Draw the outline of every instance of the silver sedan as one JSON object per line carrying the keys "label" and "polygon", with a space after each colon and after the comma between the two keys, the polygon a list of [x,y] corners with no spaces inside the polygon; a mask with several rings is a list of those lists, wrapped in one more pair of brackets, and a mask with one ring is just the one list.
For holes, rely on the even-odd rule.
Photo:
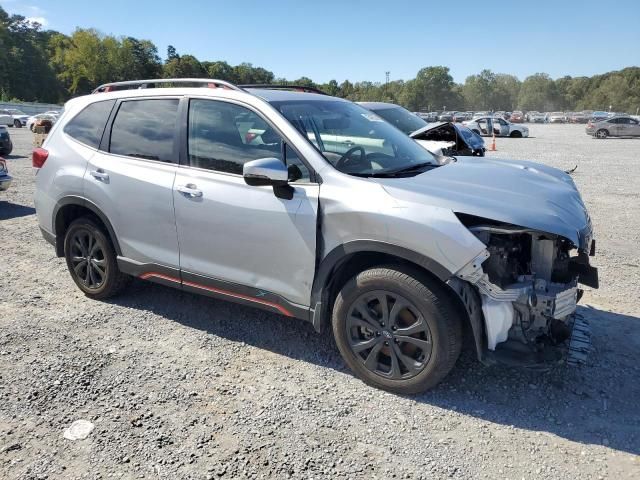
{"label": "silver sedan", "polygon": [[606,138],[610,136],[617,137],[633,137],[640,136],[640,122],[637,120],[628,116],[617,116],[597,122],[589,121],[584,131],[589,135],[602,139]]}

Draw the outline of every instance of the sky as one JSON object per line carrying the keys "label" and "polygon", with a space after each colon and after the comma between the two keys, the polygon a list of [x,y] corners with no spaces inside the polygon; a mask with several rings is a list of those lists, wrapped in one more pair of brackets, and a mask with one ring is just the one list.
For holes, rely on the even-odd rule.
{"label": "sky", "polygon": [[149,39],[157,45],[161,58],[166,57],[166,47],[172,44],[179,54],[192,54],[202,61],[224,60],[233,65],[245,62],[268,69],[278,77],[293,79],[306,76],[320,83],[334,79],[339,80],[385,82],[385,72],[390,71],[390,80],[414,78],[420,68],[432,65],[448,66],[455,81],[460,82],[486,68],[498,73],[513,73],[521,79],[536,72],[545,72],[554,77],[592,75],[631,66],[640,66],[640,0],[528,0],[524,1],[440,0],[369,0],[271,1],[237,0],[216,1],[112,0],[105,2],[66,0],[0,0],[0,5],[11,14],[20,14],[38,21],[46,27],[69,35],[78,27],[96,29],[106,34]]}

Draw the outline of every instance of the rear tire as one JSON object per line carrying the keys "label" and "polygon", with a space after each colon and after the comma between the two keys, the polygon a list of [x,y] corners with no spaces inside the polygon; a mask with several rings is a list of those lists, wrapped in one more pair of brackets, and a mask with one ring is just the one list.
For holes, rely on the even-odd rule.
{"label": "rear tire", "polygon": [[131,277],[120,272],[117,263],[115,250],[108,235],[97,221],[90,217],[80,217],[72,222],[65,233],[64,246],[65,259],[71,276],[78,287],[89,297],[95,299],[106,299],[119,293],[130,281]]}
{"label": "rear tire", "polygon": [[332,313],[332,327],[337,346],[345,362],[356,375],[369,385],[399,394],[415,394],[436,386],[451,370],[459,357],[462,341],[462,324],[452,300],[442,286],[435,280],[415,269],[395,266],[373,268],[362,272],[346,283],[337,296]]}
{"label": "rear tire", "polygon": [[601,129],[596,132],[595,137],[599,139],[605,139],[609,136],[609,132],[605,129]]}
{"label": "rear tire", "polygon": [[9,155],[11,154],[13,149],[13,145],[11,144],[7,149],[1,150],[0,151],[0,155]]}

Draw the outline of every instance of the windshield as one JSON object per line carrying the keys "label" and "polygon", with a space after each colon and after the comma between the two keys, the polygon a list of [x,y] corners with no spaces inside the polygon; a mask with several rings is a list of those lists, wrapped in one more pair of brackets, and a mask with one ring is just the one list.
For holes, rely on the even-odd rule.
{"label": "windshield", "polygon": [[350,102],[331,100],[295,100],[293,101],[277,101],[271,102],[316,148],[335,168],[345,173],[362,176],[386,174],[423,165],[436,166],[441,165],[434,156],[399,130],[390,125],[374,113]]}
{"label": "windshield", "polygon": [[26,115],[25,113],[19,110],[15,109],[12,109],[8,111],[13,115]]}
{"label": "windshield", "polygon": [[398,106],[398,107],[381,108],[372,109],[372,111],[394,126],[408,135],[426,126],[428,124],[423,119],[403,108]]}

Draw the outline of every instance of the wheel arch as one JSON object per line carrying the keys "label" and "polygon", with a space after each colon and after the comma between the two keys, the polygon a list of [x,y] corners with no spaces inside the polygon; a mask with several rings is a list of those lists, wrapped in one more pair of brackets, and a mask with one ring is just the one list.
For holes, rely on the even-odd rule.
{"label": "wheel arch", "polygon": [[449,296],[462,318],[464,331],[474,339],[472,343],[477,355],[481,359],[482,353],[481,349],[483,330],[482,326],[472,320],[459,294],[447,281],[452,278],[453,274],[435,260],[411,250],[384,242],[364,240],[359,240],[346,243],[334,248],[320,263],[314,280],[311,297],[311,305],[313,309],[312,321],[315,331],[322,332],[330,323],[333,303],[338,292],[349,279],[360,272],[376,266],[393,264],[407,266],[417,270],[422,274],[437,280]]}
{"label": "wheel arch", "polygon": [[115,231],[109,220],[99,207],[92,202],[82,197],[76,196],[67,196],[59,200],[56,205],[53,212],[53,223],[56,242],[55,243],[56,253],[58,257],[64,256],[64,236],[67,228],[72,221],[80,216],[89,215],[96,217],[105,228],[113,245],[117,255],[122,255]]}

